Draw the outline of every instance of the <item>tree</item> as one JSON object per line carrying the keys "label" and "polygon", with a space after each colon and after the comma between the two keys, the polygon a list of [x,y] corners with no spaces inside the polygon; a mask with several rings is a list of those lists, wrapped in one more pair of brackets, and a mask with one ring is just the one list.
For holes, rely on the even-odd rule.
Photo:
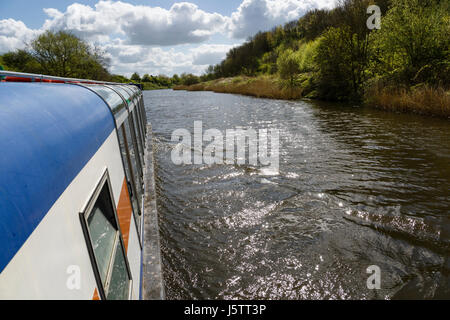
{"label": "tree", "polygon": [[199,83],[199,77],[192,74],[188,74],[184,73],[181,76],[181,82],[183,85],[187,85],[187,86]]}
{"label": "tree", "polygon": [[348,46],[346,40],[350,37],[351,31],[347,26],[340,28],[330,28],[321,39],[317,49],[317,54],[315,57],[315,62],[318,67],[318,88],[320,96],[328,100],[347,100],[350,98],[355,99],[357,90],[356,80],[353,71],[355,65],[354,61],[352,67],[352,48]]}
{"label": "tree", "polygon": [[179,74],[174,74],[172,78],[172,82],[175,86],[176,85],[180,84],[180,80],[181,81],[179,76],[177,75]]}
{"label": "tree", "polygon": [[131,81],[125,77],[121,75],[113,75],[111,76],[111,80],[112,82],[123,83],[128,83]]}
{"label": "tree", "polygon": [[43,73],[51,75],[64,77],[87,78],[102,80],[108,80],[110,76],[107,70],[107,65],[108,59],[105,58],[103,52],[97,48],[93,48],[84,41],[72,34],[63,31],[55,32],[47,31],[31,42],[31,54],[37,61],[41,65]]}
{"label": "tree", "polygon": [[362,98],[364,91],[364,84],[366,82],[370,48],[370,31],[367,27],[366,22],[368,17],[366,13],[369,1],[365,0],[342,0],[339,5],[333,12],[332,17],[336,21],[332,23],[337,27],[331,27],[324,33],[316,50],[315,62],[318,67],[318,87],[320,96],[330,100],[353,100],[357,101]]}
{"label": "tree", "polygon": [[172,82],[170,78],[164,75],[158,75],[156,79],[158,84],[161,86],[166,87],[170,87],[172,84]]}
{"label": "tree", "polygon": [[401,82],[405,84],[416,84],[424,82],[430,84],[448,84],[450,71],[450,37],[450,9],[448,1],[426,0],[392,0],[392,6],[382,21],[381,30],[375,32],[373,36],[377,49],[373,61],[373,68],[376,74],[387,75],[396,82]]}
{"label": "tree", "polygon": [[131,80],[137,82],[141,82],[141,79],[138,73],[136,72],[131,76]]}
{"label": "tree", "polygon": [[87,62],[86,67],[90,68],[83,74],[86,74],[85,78],[89,78],[99,80],[105,80],[109,81],[111,78],[108,68],[110,65],[110,58],[106,57],[106,52],[100,48],[95,46],[89,50],[89,58]]}
{"label": "tree", "polygon": [[316,69],[316,65],[314,61],[314,57],[317,51],[317,48],[319,44],[320,40],[316,39],[315,41],[311,41],[303,44],[300,46],[299,51],[300,71],[303,72],[310,72],[315,70]]}
{"label": "tree", "polygon": [[2,57],[3,63],[9,68],[15,71],[20,72],[38,73],[42,73],[42,67],[36,59],[30,53],[25,50],[17,50],[17,51],[5,53]]}
{"label": "tree", "polygon": [[142,78],[142,82],[151,82],[151,78],[149,74],[144,74],[144,76]]}
{"label": "tree", "polygon": [[288,49],[282,52],[277,61],[278,70],[280,75],[280,79],[286,80],[288,85],[291,89],[295,87],[295,82],[296,78],[300,72],[300,62],[297,54],[291,49]]}

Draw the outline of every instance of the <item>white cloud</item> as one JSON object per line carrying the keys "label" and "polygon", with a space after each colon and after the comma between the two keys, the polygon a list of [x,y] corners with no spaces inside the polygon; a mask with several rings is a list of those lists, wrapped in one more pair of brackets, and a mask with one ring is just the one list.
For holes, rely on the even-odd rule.
{"label": "white cloud", "polygon": [[199,72],[199,70],[192,65],[192,55],[183,52],[177,51],[173,48],[168,49],[164,49],[160,47],[146,47],[126,44],[125,41],[117,39],[103,48],[107,51],[112,63],[111,72],[124,75],[129,76],[136,71],[142,75],[146,73],[153,74],[163,74],[170,75],[185,70],[189,72]]}
{"label": "white cloud", "polygon": [[27,43],[31,41],[35,36],[39,34],[39,31],[30,29],[21,21],[17,21],[13,19],[7,19],[3,20],[0,20],[0,53],[4,53],[12,50],[21,49],[25,48]]}
{"label": "white cloud", "polygon": [[150,47],[131,45],[125,43],[125,41],[117,39],[111,43],[104,46],[112,63],[111,71],[114,73],[123,74],[129,76],[135,71],[142,75],[146,73],[153,74],[161,74],[172,75],[176,73],[180,74],[184,72],[198,74],[198,75],[204,72],[208,65],[219,63],[233,45],[204,44],[194,48],[181,48],[177,49],[175,48],[165,49],[161,47]]}
{"label": "white cloud", "polygon": [[275,26],[297,19],[304,15],[309,9],[316,8],[333,8],[335,0],[248,0],[244,0],[237,10],[232,15],[228,28],[232,37],[240,39],[248,37],[255,34],[259,31],[265,31],[269,30]]}
{"label": "white cloud", "polygon": [[116,17],[106,15],[101,12],[94,9],[92,7],[76,3],[69,5],[64,13],[52,8],[45,8],[44,11],[49,17],[45,22],[42,29],[47,30],[64,30],[72,33],[84,39],[94,41],[106,41],[109,39],[109,35],[116,33],[118,30],[118,26],[114,19]]}
{"label": "white cloud", "polygon": [[268,30],[275,26],[298,18],[311,8],[333,7],[334,0],[244,0],[234,13],[229,17],[216,13],[203,11],[197,5],[187,2],[176,3],[169,9],[144,5],[135,5],[119,1],[101,0],[95,6],[91,6],[74,3],[63,12],[53,8],[43,9],[48,17],[42,27],[37,30],[28,28],[23,22],[12,19],[0,20],[0,53],[22,48],[35,37],[46,30],[63,30],[71,32],[80,37],[103,48],[111,60],[111,72],[130,75],[135,71],[154,74],[163,73],[169,75],[175,73],[190,72],[198,74],[202,73],[208,65],[219,63],[234,45],[211,43],[213,39],[229,43],[225,36],[237,39],[243,39],[261,30]]}
{"label": "white cloud", "polygon": [[193,57],[193,65],[200,65],[205,66],[212,65],[216,64],[220,62],[226,57],[226,53],[236,45],[211,45],[205,44],[191,50]]}
{"label": "white cloud", "polygon": [[171,45],[191,43],[199,43],[209,39],[211,35],[222,30],[228,19],[217,13],[207,13],[201,10],[195,5],[191,3],[182,2],[174,4],[169,11],[158,8],[158,14],[154,13],[155,8],[144,7],[142,11],[124,24],[123,29],[128,36],[131,43],[149,45],[155,44],[160,45]]}
{"label": "white cloud", "polygon": [[124,2],[100,1],[94,8],[76,3],[70,5],[64,13],[54,9],[44,9],[49,18],[44,25],[44,29],[67,30],[85,38],[100,40],[98,36],[115,34],[124,36],[129,44],[168,46],[190,43],[199,43],[209,39],[212,34],[222,31],[229,19],[217,13],[208,13],[199,9],[197,5],[186,2],[175,3],[169,10],[163,8],[129,4]]}

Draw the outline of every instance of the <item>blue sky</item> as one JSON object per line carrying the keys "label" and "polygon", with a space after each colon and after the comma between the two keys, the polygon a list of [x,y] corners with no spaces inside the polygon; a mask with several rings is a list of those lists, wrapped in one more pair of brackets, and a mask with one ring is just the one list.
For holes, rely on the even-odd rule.
{"label": "blue sky", "polygon": [[260,30],[268,30],[275,26],[299,18],[310,8],[330,8],[334,6],[334,0],[187,0],[183,2],[174,0],[126,0],[120,1],[106,0],[0,0],[0,54],[13,50],[25,48],[32,39],[47,30],[61,30],[70,31],[90,43],[103,49],[111,60],[110,71],[129,76],[134,72],[171,75],[175,73],[190,72],[200,75],[209,64],[219,63],[225,56],[229,49],[244,42],[248,37]]}

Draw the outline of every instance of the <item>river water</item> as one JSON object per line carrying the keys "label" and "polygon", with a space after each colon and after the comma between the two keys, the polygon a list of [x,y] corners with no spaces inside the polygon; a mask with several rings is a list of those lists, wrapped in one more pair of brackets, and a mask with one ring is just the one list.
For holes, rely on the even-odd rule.
{"label": "river water", "polygon": [[[165,90],[144,92],[148,118],[154,130],[156,177],[164,278],[168,299],[357,299],[450,298],[450,121],[414,115],[400,114],[356,107],[305,101],[290,102],[208,92],[191,92]],[[177,143],[171,141],[172,131],[182,127],[194,133],[194,121],[203,121],[203,130],[214,128],[223,131],[238,127],[258,129],[275,128],[280,131],[280,175],[270,175],[261,168],[248,165],[174,165],[170,155]],[[371,266],[378,266],[381,276],[379,290],[368,289],[374,278],[366,269]]]}

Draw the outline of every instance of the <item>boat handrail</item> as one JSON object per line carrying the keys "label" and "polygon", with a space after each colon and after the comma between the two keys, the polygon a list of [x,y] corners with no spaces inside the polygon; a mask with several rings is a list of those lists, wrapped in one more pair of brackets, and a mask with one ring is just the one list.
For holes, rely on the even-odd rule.
{"label": "boat handrail", "polygon": [[[26,73],[10,71],[0,70],[0,78],[6,77],[21,78],[26,79],[31,79],[31,82],[42,82],[51,81],[63,83],[72,83],[95,84],[99,84],[120,85],[127,85],[130,83],[121,83],[102,81],[83,79],[69,78],[63,77],[51,76],[39,74]],[[6,83],[9,80],[6,78]]]}

